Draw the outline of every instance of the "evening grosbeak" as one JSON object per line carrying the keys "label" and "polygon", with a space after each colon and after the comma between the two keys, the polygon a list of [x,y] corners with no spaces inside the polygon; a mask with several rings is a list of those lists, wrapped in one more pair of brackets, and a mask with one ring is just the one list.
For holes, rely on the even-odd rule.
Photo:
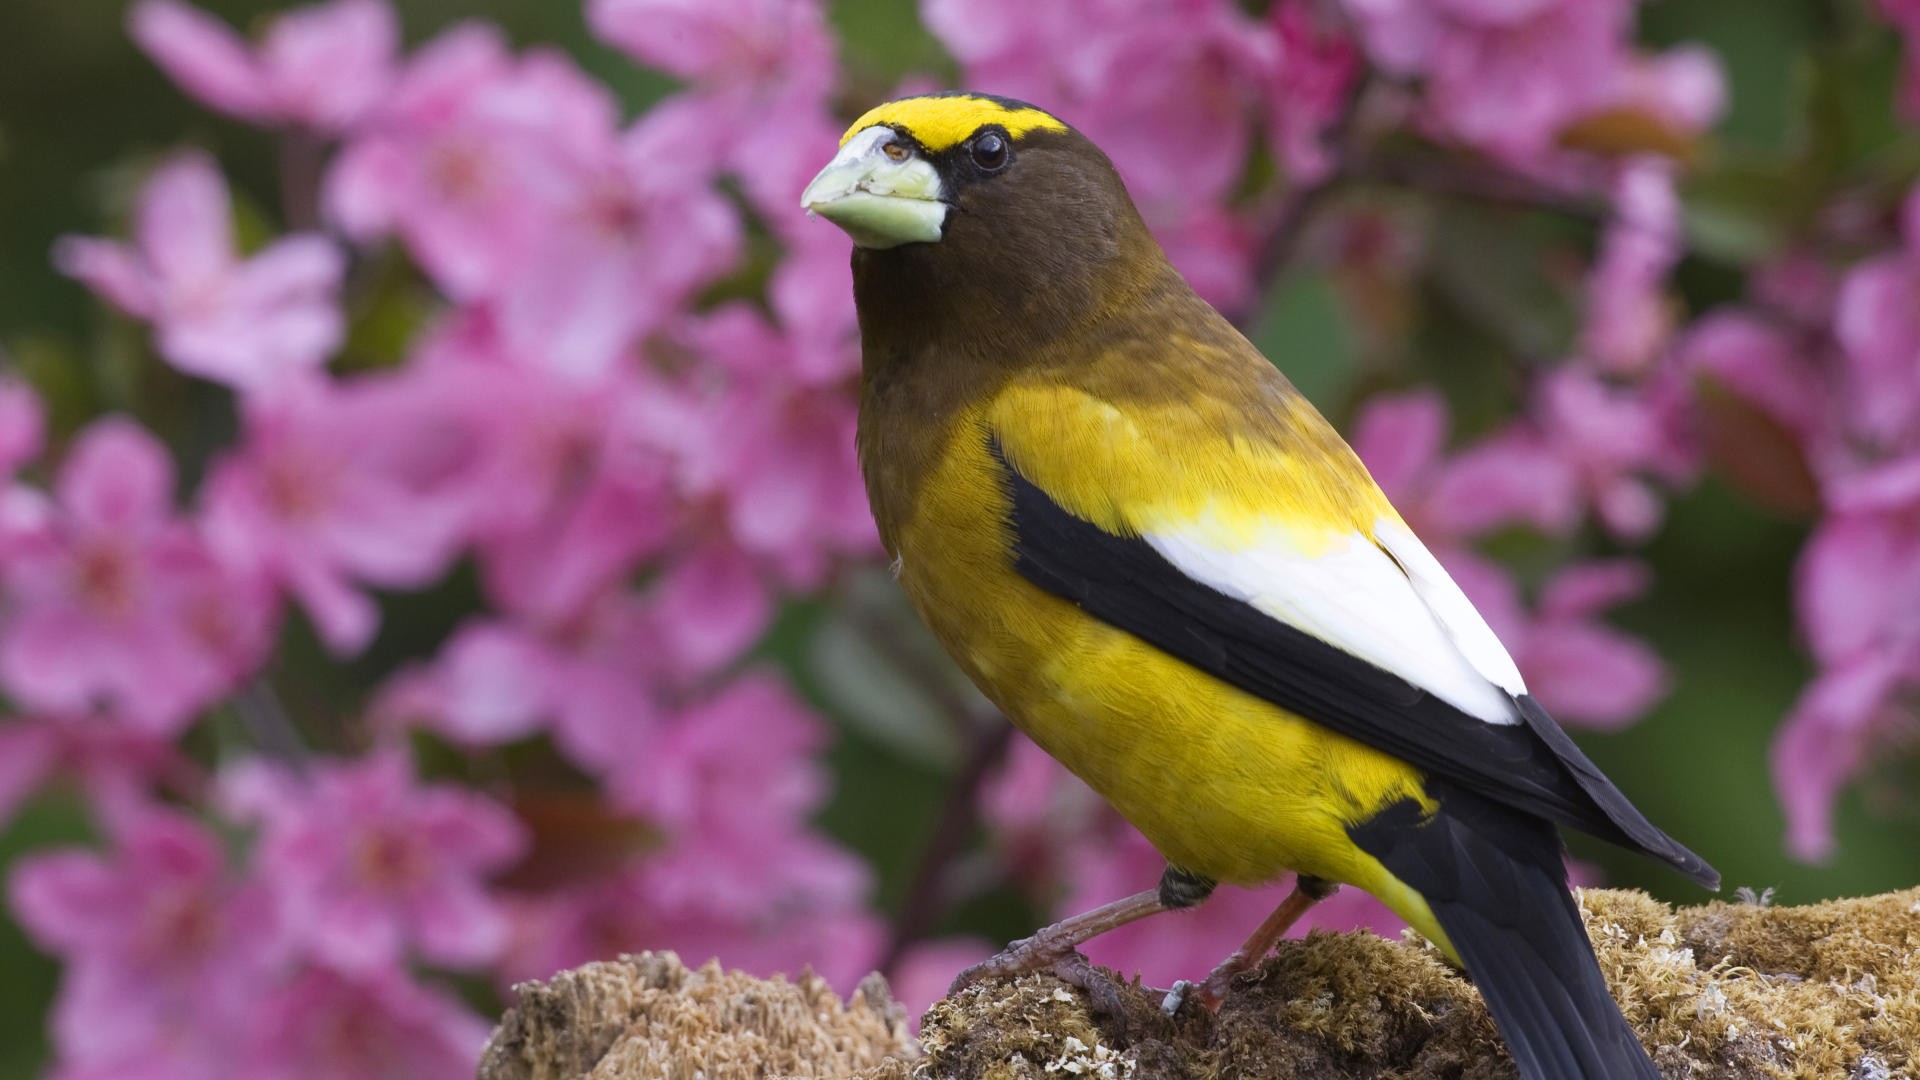
{"label": "evening grosbeak", "polygon": [[803,197],[803,206],[849,232],[863,356],[857,449],[875,518],[906,595],[956,662],[1025,734],[1109,801],[1168,859],[1158,887],[1046,928],[962,976],[1068,967],[1079,942],[1142,916],[1201,903],[1218,882],[1257,886],[1295,870],[1298,887],[1262,927],[1191,994],[1212,1006],[1314,901],[1344,881],[1370,892],[1429,939],[1475,981],[1525,1078],[1659,1077],[1607,990],[1568,886],[1557,826],[1570,826],[1659,859],[1712,888],[1718,873],[1643,817],[1533,700],[1507,651],[1329,424],[1228,321],[1193,292],[1149,233],[1108,157],[1059,118],[1020,102],[973,93],[894,100],[860,117]]}

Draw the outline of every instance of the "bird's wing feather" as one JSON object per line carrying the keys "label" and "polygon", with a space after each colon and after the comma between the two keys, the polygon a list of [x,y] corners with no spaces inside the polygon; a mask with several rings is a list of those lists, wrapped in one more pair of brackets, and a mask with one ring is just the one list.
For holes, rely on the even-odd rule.
{"label": "bird's wing feather", "polygon": [[[989,432],[990,448],[1009,507],[1016,570],[1039,587],[1236,687],[1501,803],[1643,851],[1710,885],[1719,878],[1704,861],[1647,821],[1584,757],[1527,694],[1504,651],[1431,555],[1408,533],[1391,537],[1376,559],[1357,544],[1291,552],[1238,521],[1231,529],[1214,524],[1186,534],[1163,513],[1147,514],[1144,526],[1116,517],[1118,531],[1080,517],[1010,462],[1003,432]],[[1338,568],[1320,577],[1309,559],[1331,553]],[[1194,539],[1237,533],[1242,537],[1238,555],[1221,542]],[[1016,461],[1040,454],[1033,446],[1019,446]],[[1096,475],[1113,471],[1083,461]]]}
{"label": "bird's wing feather", "polygon": [[[1391,674],[1482,721],[1512,725],[1521,719],[1513,700],[1527,689],[1509,655],[1436,561],[1409,532],[1399,528],[1392,550],[1355,531],[1316,536],[1311,549],[1294,542],[1292,529],[1276,524],[1254,537],[1223,542],[1200,522],[1143,534],[1142,539],[1183,574]],[[1423,569],[1420,579],[1404,568],[1403,557]]]}

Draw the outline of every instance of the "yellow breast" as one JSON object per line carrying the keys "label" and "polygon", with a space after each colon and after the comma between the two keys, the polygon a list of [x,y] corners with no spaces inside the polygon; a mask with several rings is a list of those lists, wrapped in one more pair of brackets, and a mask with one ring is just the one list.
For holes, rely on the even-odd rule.
{"label": "yellow breast", "polygon": [[1318,484],[1280,486],[1278,479],[1302,473],[1283,451],[1264,455],[1212,444],[1170,416],[1164,426],[1070,391],[1013,388],[965,415],[935,462],[898,534],[902,584],[919,612],[976,683],[1030,737],[1107,799],[1175,864],[1221,881],[1250,884],[1269,880],[1290,869],[1368,886],[1378,867],[1348,841],[1344,826],[1401,797],[1423,798],[1417,770],[1209,677],[1031,585],[1012,568],[1007,499],[988,441],[997,432],[1009,447],[1049,447],[1018,462],[1022,472],[1076,513],[1107,528],[1122,528],[1122,507],[1158,506],[1171,516],[1211,509],[1229,530],[1236,520],[1234,493],[1267,485],[1264,498],[1291,489],[1298,514],[1347,514],[1337,498]]}

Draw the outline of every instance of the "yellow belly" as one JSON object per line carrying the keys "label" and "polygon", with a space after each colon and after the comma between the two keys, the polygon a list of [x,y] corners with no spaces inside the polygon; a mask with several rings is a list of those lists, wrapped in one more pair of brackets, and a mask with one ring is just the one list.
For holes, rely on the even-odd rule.
{"label": "yellow belly", "polygon": [[900,580],[916,608],[967,673],[1019,728],[1106,799],[1174,864],[1227,883],[1260,884],[1291,870],[1362,886],[1402,909],[1398,883],[1347,838],[1345,827],[1402,798],[1426,801],[1417,769],[1216,680],[1026,582],[1012,567],[1005,536],[1004,512],[985,452],[971,453],[964,438],[926,491],[912,518],[899,533]]}

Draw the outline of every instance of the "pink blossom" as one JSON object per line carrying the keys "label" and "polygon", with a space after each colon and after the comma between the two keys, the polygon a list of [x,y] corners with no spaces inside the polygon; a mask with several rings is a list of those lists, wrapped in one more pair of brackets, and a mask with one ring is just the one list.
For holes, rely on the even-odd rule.
{"label": "pink blossom", "polygon": [[1687,475],[1694,463],[1669,426],[1656,394],[1671,388],[1657,384],[1633,388],[1609,385],[1591,372],[1571,364],[1554,371],[1541,386],[1533,422],[1546,450],[1572,470],[1587,504],[1599,522],[1618,537],[1641,540],[1658,527],[1665,510],[1648,476],[1671,480]]}
{"label": "pink blossom", "polygon": [[1615,216],[1609,225],[1588,284],[1588,307],[1580,336],[1583,353],[1609,373],[1643,372],[1657,358],[1674,326],[1675,307],[1664,291],[1665,280],[1681,255],[1680,208],[1672,165],[1659,158],[1641,158],[1625,164],[1614,181]]}
{"label": "pink blossom", "polygon": [[178,155],[156,170],[142,190],[134,212],[135,241],[132,246],[95,238],[64,236],[53,250],[56,265],[129,314],[154,323],[158,351],[180,370],[249,391],[274,384],[296,373],[320,367],[342,338],[343,319],[335,297],[345,266],[335,246],[319,236],[298,234],[282,238],[244,262],[235,255],[228,190],[213,161],[200,153]]}
{"label": "pink blossom", "polygon": [[454,635],[431,665],[402,672],[384,688],[374,712],[389,723],[417,723],[467,746],[499,745],[549,729],[560,750],[580,768],[595,775],[623,776],[649,746],[658,725],[657,674],[648,663],[648,615],[633,597],[614,592],[561,622],[489,620],[471,622]]}
{"label": "pink blossom", "polygon": [[427,960],[452,967],[477,967],[495,958],[505,941],[505,919],[484,886],[486,877],[506,867],[521,853],[525,840],[517,820],[495,803],[460,787],[418,784],[410,762],[400,753],[381,752],[361,760],[312,765],[302,777],[256,761],[235,768],[223,780],[226,801],[237,817],[257,822],[263,829],[255,866],[278,896],[291,934],[316,960],[353,972],[370,973],[405,960],[410,946]]}
{"label": "pink blossom", "polygon": [[762,635],[774,615],[774,599],[763,576],[748,555],[721,539],[699,544],[666,566],[652,593],[653,607],[651,620],[660,647],[669,655],[676,670],[698,673],[713,671],[735,658]]}
{"label": "pink blossom", "polygon": [[121,418],[98,420],[79,439],[58,473],[58,508],[35,538],[17,541],[3,576],[10,617],[0,624],[0,676],[16,699],[33,709],[73,713],[100,701],[143,730],[169,734],[258,665],[270,643],[277,608],[259,580],[216,556],[190,526],[172,515],[173,473],[167,451],[142,429]]}
{"label": "pink blossom", "polygon": [[1910,743],[1920,719],[1915,700],[1920,687],[1920,650],[1911,638],[1858,654],[1827,667],[1802,694],[1776,734],[1771,753],[1774,785],[1787,819],[1786,847],[1798,858],[1819,862],[1834,852],[1834,807],[1842,788],[1869,766],[1875,749],[1891,743]]}
{"label": "pink blossom", "polygon": [[1443,460],[1448,424],[1445,402],[1432,390],[1382,396],[1371,398],[1353,422],[1352,444],[1385,492],[1428,545],[1440,551],[1508,525],[1525,525],[1549,533],[1565,533],[1579,522],[1580,508],[1575,476],[1536,433],[1510,428]]}
{"label": "pink blossom", "polygon": [[603,92],[559,93],[551,80],[526,79],[497,29],[479,24],[462,24],[442,33],[411,57],[379,114],[346,145],[326,177],[323,199],[329,218],[351,236],[364,242],[396,232],[442,291],[464,301],[496,289],[549,218],[553,191],[563,182],[564,170],[554,161],[553,143],[580,127],[596,128],[611,123],[612,105]]}
{"label": "pink blossom", "polygon": [[[730,910],[715,910],[679,890],[658,891],[678,874],[700,874],[695,857],[655,869],[649,859],[612,878],[521,901],[516,907],[514,944],[499,968],[506,979],[540,978],[587,961],[647,949],[671,949],[693,967],[715,957],[728,967],[759,974],[794,973],[809,965],[845,994],[875,965],[882,942],[882,927],[862,906],[868,881],[862,873],[824,882],[806,869],[805,861],[781,857],[767,865],[767,893],[780,899],[740,919]],[[842,853],[839,857],[850,869],[854,862]]]}
{"label": "pink blossom", "polygon": [[347,148],[328,180],[329,211],[351,234],[365,239],[396,231],[441,288],[458,300],[487,300],[503,350],[571,379],[597,381],[618,363],[631,343],[658,327],[696,290],[733,265],[739,242],[739,222],[699,164],[709,156],[679,154],[687,136],[715,137],[682,123],[679,110],[651,114],[622,135],[612,96],[562,55],[538,50],[517,58],[489,31],[469,26],[444,35],[413,59],[389,107]]}
{"label": "pink blossom", "polygon": [[646,65],[686,79],[704,82],[775,84],[822,94],[832,80],[836,50],[817,0],[588,0],[587,18],[594,33]]}
{"label": "pink blossom", "polygon": [[1727,94],[1726,77],[1718,56],[1704,47],[1682,45],[1659,55],[1636,58],[1627,72],[1622,104],[1644,111],[1677,133],[1696,134],[1707,130],[1725,111]]}
{"label": "pink blossom", "polygon": [[373,377],[344,384],[302,379],[243,401],[245,437],[242,447],[216,463],[202,492],[208,535],[225,557],[268,577],[298,597],[328,645],[338,653],[363,648],[377,627],[378,611],[355,583],[394,587],[423,586],[445,569],[463,539],[470,520],[464,491],[449,485],[445,451],[461,444],[444,442],[448,429],[438,399],[405,379]]}
{"label": "pink blossom", "polygon": [[1499,567],[1473,556],[1456,552],[1448,558],[1447,567],[1514,658],[1531,693],[1556,717],[1568,723],[1607,730],[1616,729],[1639,719],[1668,692],[1667,670],[1656,653],[1643,641],[1597,621],[1599,614],[1645,592],[1650,577],[1645,566],[1627,559],[1576,564],[1559,572],[1542,587],[1535,610],[1529,614],[1512,579]]}
{"label": "pink blossom", "polygon": [[1885,453],[1914,445],[1914,431],[1920,431],[1920,316],[1910,298],[1920,286],[1920,186],[1907,194],[1901,217],[1902,250],[1861,263],[1843,281],[1838,298],[1835,331],[1848,363],[1841,391],[1850,427],[1873,448]]}
{"label": "pink blossom", "polygon": [[1419,16],[1405,0],[1349,0],[1359,17],[1363,41],[1388,67],[1426,76],[1424,102],[1430,123],[1439,132],[1489,152],[1508,163],[1525,166],[1554,149],[1557,136],[1568,124],[1609,104],[1621,91],[1628,55],[1626,44],[1634,6],[1627,0],[1595,0],[1589,3],[1450,3],[1443,14]]}
{"label": "pink blossom", "polygon": [[108,716],[70,715],[0,719],[0,830],[4,828],[20,804],[56,783],[68,782],[78,789],[96,816],[109,821],[135,816],[150,800],[150,790],[157,785],[186,791],[196,790],[201,779],[198,768],[173,745],[172,737],[140,731]]}
{"label": "pink blossom", "polygon": [[0,375],[0,484],[18,468],[41,453],[45,435],[44,409],[37,395],[29,384],[10,375]]}
{"label": "pink blossom", "polygon": [[64,1065],[78,1070],[144,1059],[151,1076],[225,1076],[233,1031],[244,1029],[243,1014],[266,985],[281,950],[281,928],[267,894],[257,884],[236,882],[228,874],[218,839],[190,820],[171,811],[145,807],[112,823],[112,856],[62,850],[28,856],[14,869],[9,882],[12,909],[39,946],[61,955],[68,965],[53,1017],[53,1035]]}
{"label": "pink blossom", "polygon": [[221,112],[260,124],[292,124],[330,133],[348,130],[379,103],[391,83],[399,32],[393,12],[384,0],[333,0],[279,14],[272,20],[256,55],[235,32],[200,10],[179,0],[138,0],[129,13],[129,29],[135,41],[190,95]]}
{"label": "pink blossom", "polygon": [[[561,149],[568,154],[548,222],[533,237],[523,263],[502,285],[495,300],[505,347],[522,355],[538,357],[565,377],[595,380],[622,359],[627,346],[665,324],[697,290],[719,276],[737,260],[741,231],[734,211],[712,186],[713,175],[674,165],[681,129],[659,130],[651,116],[643,117],[630,132],[616,137],[611,112],[582,114],[579,138]],[[575,84],[550,96],[558,102],[583,96],[590,84],[577,70],[541,56],[523,61],[523,71],[550,69],[547,77],[558,85]],[[589,114],[604,120],[604,125],[586,126]]]}
{"label": "pink blossom", "polygon": [[489,1032],[489,1024],[447,993],[420,985],[396,968],[380,968],[363,972],[344,972],[317,965],[305,969],[282,990],[263,1002],[247,1033],[244,1076],[258,1080],[459,1080],[471,1078]]}
{"label": "pink blossom", "polygon": [[846,356],[843,341],[824,346],[782,336],[757,315],[729,305],[687,324],[678,336],[683,345],[741,375],[723,385],[695,388],[683,397],[674,417],[662,417],[659,404],[647,410],[663,447],[674,462],[673,481],[683,500],[720,509],[731,541],[749,555],[777,569],[789,585],[816,587],[835,558],[870,555],[878,546],[853,450],[854,404],[841,385],[807,385],[792,378],[796,372],[821,377]]}
{"label": "pink blossom", "polygon": [[1269,137],[1294,183],[1313,183],[1324,179],[1338,165],[1323,138],[1343,109],[1361,70],[1357,48],[1315,6],[1302,0],[1286,0],[1273,6],[1269,16],[1276,47],[1268,81],[1267,104]]}

